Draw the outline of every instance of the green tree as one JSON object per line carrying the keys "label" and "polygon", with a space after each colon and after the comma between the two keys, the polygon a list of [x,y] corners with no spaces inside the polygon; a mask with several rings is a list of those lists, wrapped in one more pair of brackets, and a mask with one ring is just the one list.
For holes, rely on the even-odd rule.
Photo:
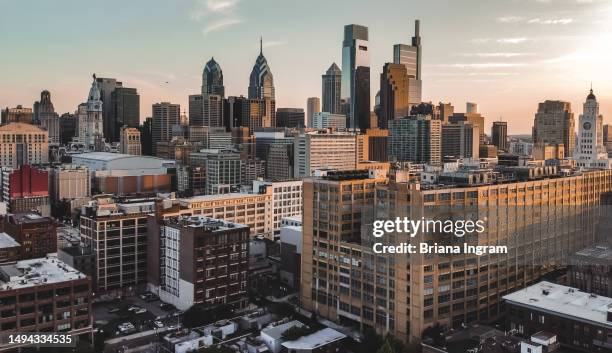
{"label": "green tree", "polygon": [[384,343],[376,352],[379,353],[396,353],[396,352],[392,346],[389,339],[386,339]]}

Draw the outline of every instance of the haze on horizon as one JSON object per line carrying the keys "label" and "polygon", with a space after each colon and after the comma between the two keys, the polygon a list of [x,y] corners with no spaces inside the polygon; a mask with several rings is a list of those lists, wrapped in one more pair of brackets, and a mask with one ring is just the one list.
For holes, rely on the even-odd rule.
{"label": "haze on horizon", "polygon": [[50,90],[56,113],[74,112],[79,104],[86,100],[92,76],[118,78],[125,86],[137,88],[141,97],[141,120],[151,115],[151,103],[166,101],[177,103],[186,111],[188,95],[200,92],[202,66],[213,56],[223,70],[226,95],[246,95],[249,75],[259,50],[259,36],[263,36],[264,52],[275,79],[277,107],[305,107],[307,97],[321,96],[321,76],[333,61],[341,66],[341,47],[344,24],[356,23],[369,27],[371,60],[371,97],[379,90],[379,79],[384,63],[392,60],[392,44],[410,42],[415,19],[420,19],[423,48],[423,100],[451,102],[459,112],[465,111],[465,101],[477,102],[488,124],[500,118],[509,122],[509,133],[530,133],[537,104],[547,99],[570,101],[577,119],[591,83],[600,104],[605,123],[612,121],[612,0],[439,0],[426,3],[414,0],[340,0],[334,1],[236,0],[143,0],[90,2],[79,0],[38,1],[34,0],[0,0],[0,46],[2,50],[0,70],[0,107],[31,106],[44,89]]}

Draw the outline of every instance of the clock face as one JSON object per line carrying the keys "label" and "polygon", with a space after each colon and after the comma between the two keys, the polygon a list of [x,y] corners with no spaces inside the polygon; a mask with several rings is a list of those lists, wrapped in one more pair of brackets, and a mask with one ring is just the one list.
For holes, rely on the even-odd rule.
{"label": "clock face", "polygon": [[583,129],[586,130],[590,130],[591,128],[591,123],[589,122],[585,122],[583,125]]}

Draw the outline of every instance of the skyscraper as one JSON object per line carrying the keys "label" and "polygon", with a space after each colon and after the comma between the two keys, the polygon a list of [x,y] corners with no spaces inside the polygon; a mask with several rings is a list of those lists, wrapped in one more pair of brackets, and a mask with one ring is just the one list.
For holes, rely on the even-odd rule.
{"label": "skyscraper", "polygon": [[78,106],[78,118],[79,142],[83,144],[85,149],[92,152],[94,149],[96,139],[100,137],[104,136],[103,125],[104,127],[103,116],[103,103],[101,99],[100,80],[98,80],[94,73],[92,85],[89,92],[87,102]]}
{"label": "skyscraper", "polygon": [[223,101],[225,94],[225,89],[223,83],[223,74],[219,64],[212,58],[204,67],[202,75],[202,122],[192,120],[190,115],[190,124],[198,126],[203,126],[216,127],[223,126]]}
{"label": "skyscraper", "polygon": [[37,109],[37,120],[40,124],[42,128],[48,131],[49,139],[49,144],[59,144],[59,117],[55,111],[53,104],[51,101],[51,96],[49,91],[45,90],[41,92],[41,98],[39,102],[36,102]]}
{"label": "skyscraper", "polygon": [[126,126],[121,129],[120,138],[120,153],[125,154],[137,155],[141,155],[142,145],[141,147],[140,131],[136,128],[128,127]]}
{"label": "skyscraper", "polygon": [[389,120],[389,134],[390,136],[388,140],[389,158],[394,161],[408,161],[416,163],[422,163],[439,164],[441,161],[441,121],[432,119],[428,116],[419,115],[421,116],[411,116],[400,119]]}
{"label": "skyscraper", "polygon": [[109,136],[104,135],[108,141],[115,142],[120,140],[120,133],[123,126],[127,126],[133,128],[137,128],[140,123],[140,96],[139,96],[136,88],[116,87],[114,91],[111,94],[112,116],[109,122],[112,126],[107,130],[113,134]]}
{"label": "skyscraper", "polygon": [[463,158],[479,158],[479,137],[480,135],[478,127],[469,122],[462,121],[455,124],[442,124],[441,129],[441,149],[442,157],[452,157],[456,159]]}
{"label": "skyscraper", "polygon": [[575,148],[575,124],[574,115],[571,110],[571,104],[568,102],[547,100],[539,104],[537,113],[535,115],[532,133],[534,144],[564,144],[565,157],[571,157]]}
{"label": "skyscraper", "polygon": [[608,158],[607,152],[603,142],[603,117],[599,112],[599,104],[591,88],[583,107],[583,113],[579,118],[579,128],[577,145],[573,156],[576,161],[577,166],[583,169],[612,169],[612,160]]}
{"label": "skyscraper", "polygon": [[273,80],[273,76],[269,67],[266,59],[263,54],[263,46],[261,38],[260,41],[260,53],[256,60],[250,75],[250,82],[248,90],[248,99],[262,99],[266,98],[275,99],[275,92]]}
{"label": "skyscraper", "polygon": [[306,114],[307,127],[311,127],[312,125],[313,118],[315,114],[321,112],[320,101],[321,100],[317,97],[309,97],[307,100],[307,116]]}
{"label": "skyscraper", "polygon": [[422,99],[422,83],[421,79],[422,59],[422,52],[420,32],[420,20],[415,20],[415,35],[413,36],[411,45],[401,44],[394,45],[393,50],[393,63],[406,65],[407,73],[409,77],[409,91],[410,95],[409,99],[410,105],[415,105],[421,103]]}
{"label": "skyscraper", "polygon": [[286,127],[290,128],[303,127],[305,126],[304,111],[302,108],[278,108],[276,112],[276,116],[277,122],[276,127]]}
{"label": "skyscraper", "polygon": [[342,54],[342,70],[341,97],[348,105],[347,113],[348,115],[348,127],[353,128],[359,128],[365,131],[370,125],[370,61],[368,49],[368,28],[360,25],[352,24],[344,26],[344,36]]}
{"label": "skyscraper", "polygon": [[155,156],[157,152],[157,143],[170,141],[172,137],[172,127],[180,124],[180,105],[167,102],[153,104],[152,109],[153,116],[152,119],[152,152]]}
{"label": "skyscraper", "polygon": [[398,119],[409,115],[410,111],[409,92],[409,78],[406,66],[401,64],[386,63],[383,68],[380,78],[380,112],[378,118],[378,128],[385,129],[388,125],[388,120]]}
{"label": "skyscraper", "polygon": [[334,114],[341,114],[341,86],[342,72],[336,63],[332,63],[324,75],[322,75],[322,111]]}
{"label": "skyscraper", "polygon": [[492,129],[492,142],[499,150],[508,151],[507,128],[507,122],[499,121],[495,121],[497,122],[493,122]]}
{"label": "skyscraper", "polygon": [[103,135],[107,137],[107,138],[113,136],[114,124],[114,107],[111,103],[112,96],[112,92],[118,87],[122,87],[122,82],[118,81],[114,78],[107,78],[97,77],[96,79],[97,85],[99,92],[100,101],[103,102],[102,107]]}

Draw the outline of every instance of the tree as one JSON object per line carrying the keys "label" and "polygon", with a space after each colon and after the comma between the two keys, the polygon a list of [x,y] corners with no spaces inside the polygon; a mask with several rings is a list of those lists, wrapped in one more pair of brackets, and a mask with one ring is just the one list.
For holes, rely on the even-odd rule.
{"label": "tree", "polygon": [[376,352],[379,353],[396,353],[394,349],[393,349],[389,339],[386,339],[384,343]]}
{"label": "tree", "polygon": [[281,336],[283,338],[288,341],[293,341],[298,339],[301,337],[309,335],[315,332],[315,330],[307,326],[294,326],[284,331]]}

